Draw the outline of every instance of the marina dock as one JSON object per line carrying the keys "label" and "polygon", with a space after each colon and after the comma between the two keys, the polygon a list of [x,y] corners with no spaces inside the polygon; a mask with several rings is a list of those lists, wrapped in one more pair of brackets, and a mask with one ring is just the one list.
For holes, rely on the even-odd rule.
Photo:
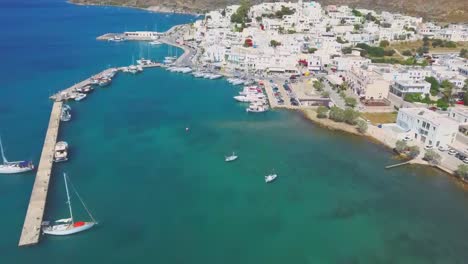
{"label": "marina dock", "polygon": [[56,144],[60,122],[61,111],[63,103],[60,101],[56,101],[53,105],[46,135],[33,187],[20,239],[19,246],[25,246],[37,244],[40,238],[41,226],[43,219],[50,179],[52,171],[53,163],[54,149]]}

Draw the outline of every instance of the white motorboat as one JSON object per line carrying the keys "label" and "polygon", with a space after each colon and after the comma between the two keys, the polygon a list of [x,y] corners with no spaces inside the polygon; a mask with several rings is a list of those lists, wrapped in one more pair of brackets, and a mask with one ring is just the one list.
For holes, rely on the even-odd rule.
{"label": "white motorboat", "polygon": [[246,110],[246,112],[259,113],[265,112],[268,111],[268,107],[267,109],[266,107],[254,104],[251,104]]}
{"label": "white motorboat", "polygon": [[223,76],[224,75],[216,74],[212,74],[207,78],[211,80],[222,78]]}
{"label": "white motorboat", "polygon": [[76,101],[80,101],[84,99],[84,97],[85,99],[87,95],[83,93],[76,93],[76,97],[73,99]]}
{"label": "white motorboat", "polygon": [[111,79],[109,78],[101,78],[98,82],[99,86],[103,87],[109,85],[111,83]]}
{"label": "white motorboat", "polygon": [[241,102],[253,102],[255,101],[264,99],[266,97],[262,94],[250,94],[248,95],[244,95],[234,96],[233,98],[238,101]]}
{"label": "white motorboat", "polygon": [[234,161],[234,160],[238,159],[238,157],[233,151],[232,155],[228,156],[225,157],[225,161],[228,162]]}
{"label": "white motorboat", "polygon": [[162,42],[155,40],[148,43],[151,45],[159,45],[164,44]]}
{"label": "white motorboat", "polygon": [[65,104],[63,104],[61,114],[61,118],[60,116],[61,121],[67,122],[71,120],[71,107],[69,105]]}
{"label": "white motorboat", "polygon": [[272,174],[265,176],[265,182],[268,183],[272,182],[273,181],[277,178],[277,174]]}
{"label": "white motorboat", "polygon": [[142,58],[139,60],[137,60],[137,64],[140,65],[149,65],[153,63],[151,60]]}
{"label": "white motorboat", "polygon": [[139,70],[137,66],[135,65],[132,65],[128,66],[128,72],[133,73],[131,74],[135,74],[139,73]]}
{"label": "white motorboat", "polygon": [[196,78],[202,78],[204,75],[204,73],[202,72],[193,72],[192,75]]}
{"label": "white motorboat", "polygon": [[83,201],[72,184],[72,187],[77,196],[91,219],[92,220],[88,222],[84,221],[75,221],[73,215],[71,201],[69,193],[68,184],[67,180],[69,180],[65,172],[64,175],[65,186],[67,197],[67,204],[69,208],[70,218],[61,219],[57,220],[52,223],[46,221],[42,223],[42,230],[44,234],[55,235],[69,235],[84,231],[89,229],[96,225],[97,223]]}
{"label": "white motorboat", "polygon": [[113,37],[109,39],[109,41],[118,42],[126,41],[125,40],[125,39],[121,37],[116,35],[116,36]]}
{"label": "white motorboat", "polygon": [[240,85],[244,84],[245,81],[241,79],[238,79],[234,81],[231,83],[234,85]]}
{"label": "white motorboat", "polygon": [[0,148],[3,162],[0,166],[0,174],[9,174],[20,173],[30,171],[34,169],[34,166],[31,161],[15,161],[9,162],[6,158],[1,140],[1,137],[0,139]]}
{"label": "white motorboat", "polygon": [[59,141],[61,142],[57,142],[55,147],[54,154],[54,162],[60,162],[67,161],[68,159],[68,143],[64,141]]}

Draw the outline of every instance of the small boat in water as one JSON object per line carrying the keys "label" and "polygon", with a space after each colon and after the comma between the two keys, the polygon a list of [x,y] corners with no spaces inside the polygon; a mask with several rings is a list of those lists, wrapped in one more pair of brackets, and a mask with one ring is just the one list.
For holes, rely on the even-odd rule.
{"label": "small boat in water", "polygon": [[73,99],[76,101],[80,101],[84,99],[84,97],[85,99],[87,95],[83,93],[77,93],[75,98]]}
{"label": "small boat in water", "polygon": [[0,166],[0,174],[9,174],[20,173],[30,171],[34,169],[34,166],[31,161],[17,161],[9,162],[6,158],[4,152],[3,146],[0,137],[0,149],[2,157],[3,162]]}
{"label": "small boat in water", "polygon": [[71,120],[71,107],[69,105],[65,104],[64,103],[62,107],[61,118],[60,116],[61,121],[67,122]]}
{"label": "small boat in water", "polygon": [[57,143],[56,142],[54,157],[54,162],[60,162],[67,161],[68,159],[68,143],[64,141],[62,141]]}
{"label": "small boat in water", "polygon": [[232,155],[228,156],[225,157],[225,161],[228,162],[234,161],[234,160],[238,159],[238,157],[233,151]]}
{"label": "small boat in water", "polygon": [[84,231],[89,229],[96,225],[97,223],[72,184],[72,188],[74,191],[91,219],[92,220],[88,222],[82,221],[75,221],[73,215],[71,201],[68,187],[68,183],[69,179],[65,173],[64,174],[65,187],[67,196],[67,204],[69,208],[70,218],[61,219],[57,220],[52,223],[46,221],[42,223],[42,230],[44,234],[53,235],[57,235],[61,236],[65,235],[69,235]]}
{"label": "small boat in water", "polygon": [[159,45],[164,44],[162,42],[155,40],[150,42],[149,41],[149,45]]}
{"label": "small boat in water", "polygon": [[274,173],[266,176],[265,177],[265,182],[268,183],[272,182],[273,181],[277,178],[277,174]]}
{"label": "small boat in water", "polygon": [[262,113],[268,111],[268,108],[261,105],[255,104],[251,104],[246,110],[246,112],[258,113]]}
{"label": "small boat in water", "polygon": [[98,85],[101,87],[104,87],[110,84],[111,83],[111,79],[109,78],[102,78],[98,81]]}

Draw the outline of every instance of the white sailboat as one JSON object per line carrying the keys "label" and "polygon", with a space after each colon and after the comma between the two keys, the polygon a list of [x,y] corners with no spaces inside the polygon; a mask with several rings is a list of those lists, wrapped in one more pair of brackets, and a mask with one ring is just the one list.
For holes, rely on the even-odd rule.
{"label": "white sailboat", "polygon": [[2,157],[3,163],[4,164],[0,164],[0,174],[9,174],[20,173],[32,170],[34,169],[34,166],[31,161],[17,161],[9,162],[6,158],[3,147],[2,142],[0,137],[0,149]]}
{"label": "white sailboat", "polygon": [[232,155],[228,156],[225,157],[225,161],[228,162],[230,162],[235,160],[239,157],[236,155],[235,154],[233,151]]}
{"label": "white sailboat", "polygon": [[265,182],[268,183],[272,182],[273,181],[277,178],[278,175],[277,174],[273,172],[274,173],[268,174],[270,175],[265,176]]}
{"label": "white sailboat", "polygon": [[89,229],[96,225],[97,223],[91,214],[81,198],[75,189],[73,188],[80,201],[88,214],[92,221],[88,222],[82,221],[76,221],[74,220],[69,192],[66,174],[64,172],[64,178],[67,197],[67,203],[69,208],[70,218],[61,219],[54,221],[52,225],[50,222],[44,222],[42,225],[42,229],[44,234],[54,235],[58,235],[60,236],[65,235],[69,235],[84,231]]}

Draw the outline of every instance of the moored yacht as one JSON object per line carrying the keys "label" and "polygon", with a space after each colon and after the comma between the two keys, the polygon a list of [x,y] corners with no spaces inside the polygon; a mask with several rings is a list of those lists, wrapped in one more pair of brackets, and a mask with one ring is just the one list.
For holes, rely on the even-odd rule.
{"label": "moored yacht", "polygon": [[71,189],[75,192],[88,215],[91,220],[90,222],[82,221],[75,221],[73,214],[70,197],[68,185],[69,180],[65,172],[64,175],[65,186],[67,197],[67,203],[69,210],[69,218],[61,219],[52,222],[44,221],[42,224],[42,230],[44,234],[53,235],[69,235],[73,234],[90,229],[98,223],[93,217],[74,187]]}
{"label": "moored yacht", "polygon": [[80,101],[87,97],[87,95],[83,93],[76,93],[76,97],[73,99],[76,101]]}
{"label": "moored yacht", "polygon": [[98,82],[99,86],[104,87],[110,84],[111,83],[111,79],[109,78],[101,78]]}
{"label": "moored yacht", "polygon": [[63,104],[61,114],[61,118],[60,116],[61,121],[67,122],[71,120],[71,107],[69,105],[65,104]]}
{"label": "moored yacht", "polygon": [[259,113],[265,112],[268,111],[268,108],[264,106],[253,104],[251,104],[246,110],[246,112]]}
{"label": "moored yacht", "polygon": [[64,141],[59,141],[61,142],[57,142],[54,151],[55,151],[54,156],[54,162],[58,162],[67,161],[68,159],[68,143]]}
{"label": "moored yacht", "polygon": [[31,161],[13,161],[11,162],[7,160],[5,155],[4,152],[3,146],[0,137],[0,149],[3,163],[1,164],[0,165],[0,174],[9,174],[20,173],[30,171],[34,169],[34,166]]}

